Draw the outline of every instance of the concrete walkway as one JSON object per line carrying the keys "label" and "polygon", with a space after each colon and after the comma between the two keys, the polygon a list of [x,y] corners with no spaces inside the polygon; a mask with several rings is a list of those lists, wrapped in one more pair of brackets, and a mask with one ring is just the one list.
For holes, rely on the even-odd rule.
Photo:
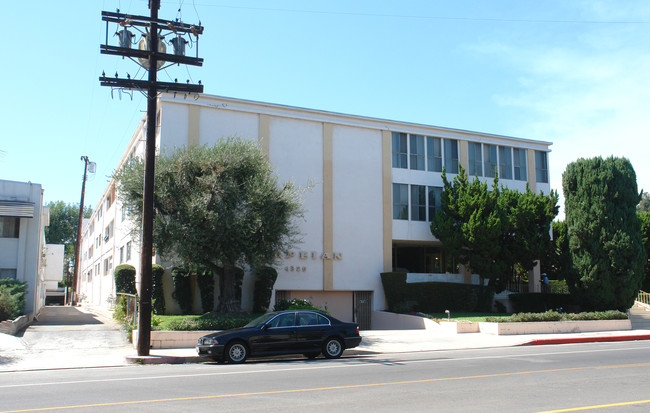
{"label": "concrete walkway", "polygon": [[[134,363],[151,364],[193,363],[205,360],[198,357],[194,348],[168,349],[152,349],[149,356],[141,357],[126,339],[116,323],[106,315],[94,309],[79,307],[44,307],[37,320],[18,337],[0,334],[0,372],[49,369],[103,367],[110,366],[122,366]],[[404,352],[486,348],[525,345],[650,339],[650,329],[637,329],[633,330],[586,333],[515,335],[495,335],[479,333],[446,334],[429,330],[385,330],[361,331],[363,341],[359,347],[345,351],[344,355],[376,353],[397,353]]]}

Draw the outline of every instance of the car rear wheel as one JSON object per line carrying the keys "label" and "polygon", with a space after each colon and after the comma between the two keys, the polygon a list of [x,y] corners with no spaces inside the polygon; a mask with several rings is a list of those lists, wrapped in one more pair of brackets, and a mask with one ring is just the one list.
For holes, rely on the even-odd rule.
{"label": "car rear wheel", "polygon": [[248,354],[248,350],[245,344],[239,341],[230,343],[226,346],[225,353],[225,358],[228,362],[233,363],[243,363],[246,359]]}
{"label": "car rear wheel", "polygon": [[331,359],[338,358],[342,355],[343,349],[343,345],[340,339],[332,337],[327,339],[323,345],[323,353],[326,358]]}
{"label": "car rear wheel", "polygon": [[308,353],[304,353],[304,356],[309,359],[314,359],[320,355],[320,352],[310,352]]}

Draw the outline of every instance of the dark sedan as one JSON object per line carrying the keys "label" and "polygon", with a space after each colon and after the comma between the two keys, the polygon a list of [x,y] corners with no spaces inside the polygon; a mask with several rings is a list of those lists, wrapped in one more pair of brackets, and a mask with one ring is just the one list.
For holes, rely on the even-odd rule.
{"label": "dark sedan", "polygon": [[242,363],[249,357],[285,354],[302,354],[311,359],[323,354],[327,358],[339,358],[345,349],[358,346],[362,339],[359,333],[358,324],[340,321],[328,315],[316,311],[304,310],[289,310],[264,314],[243,327],[223,331],[204,336],[199,339],[196,348],[199,355],[213,358],[218,361],[227,361],[233,363]]}

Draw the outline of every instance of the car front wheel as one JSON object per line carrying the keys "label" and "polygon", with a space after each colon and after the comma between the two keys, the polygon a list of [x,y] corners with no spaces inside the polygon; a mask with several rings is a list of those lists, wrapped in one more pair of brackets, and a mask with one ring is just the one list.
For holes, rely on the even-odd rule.
{"label": "car front wheel", "polygon": [[248,354],[248,350],[245,344],[241,342],[235,342],[228,344],[225,350],[225,358],[228,362],[233,363],[243,363],[246,359]]}
{"label": "car front wheel", "polygon": [[341,341],[337,338],[328,338],[323,345],[323,353],[326,358],[330,359],[339,358],[342,354],[343,350],[343,346]]}

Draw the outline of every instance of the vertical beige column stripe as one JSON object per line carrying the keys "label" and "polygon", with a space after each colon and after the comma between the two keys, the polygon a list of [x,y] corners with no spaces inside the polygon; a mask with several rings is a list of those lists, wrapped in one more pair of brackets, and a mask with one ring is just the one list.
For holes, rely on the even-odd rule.
{"label": "vertical beige column stripe", "polygon": [[269,160],[270,142],[270,116],[261,114],[259,116],[259,122],[258,129],[259,131],[258,142],[263,152]]}
{"label": "vertical beige column stripe", "polygon": [[459,163],[465,170],[467,174],[469,162],[468,157],[468,141],[462,140],[458,141],[459,147]]}
{"label": "vertical beige column stripe", "polygon": [[189,105],[188,122],[188,146],[199,146],[200,142],[200,107],[193,105]]}
{"label": "vertical beige column stripe", "polygon": [[[333,125],[325,122],[323,125],[323,246],[324,252],[333,258]],[[323,259],[323,291],[334,290],[333,269],[333,259]]]}
{"label": "vertical beige column stripe", "polygon": [[531,149],[527,149],[527,162],[528,180],[528,184],[531,191],[535,193],[537,192],[536,187],[536,181],[535,158],[535,151]]}
{"label": "vertical beige column stripe", "polygon": [[382,140],[381,144],[382,152],[382,204],[383,226],[383,271],[388,272],[392,271],[392,185],[392,161],[391,132],[384,130],[382,133]]}

